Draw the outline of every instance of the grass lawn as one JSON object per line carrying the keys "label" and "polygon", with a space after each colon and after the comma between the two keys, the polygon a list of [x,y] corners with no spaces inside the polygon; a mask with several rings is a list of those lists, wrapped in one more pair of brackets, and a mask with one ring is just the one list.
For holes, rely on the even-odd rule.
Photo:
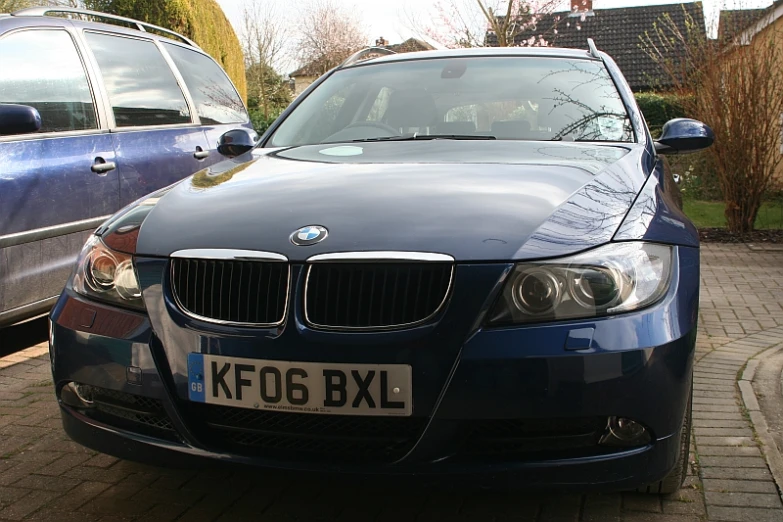
{"label": "grass lawn", "polygon": [[[723,202],[706,201],[684,200],[683,207],[685,212],[698,228],[717,228],[726,227],[726,221],[724,215],[724,206]],[[755,229],[779,229],[783,228],[783,205],[779,202],[769,202],[763,203],[756,220]]]}

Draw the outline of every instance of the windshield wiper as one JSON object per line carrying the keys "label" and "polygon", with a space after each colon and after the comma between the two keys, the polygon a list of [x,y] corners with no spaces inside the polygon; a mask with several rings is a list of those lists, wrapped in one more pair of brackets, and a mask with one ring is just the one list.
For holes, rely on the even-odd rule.
{"label": "windshield wiper", "polygon": [[352,140],[354,142],[394,141],[406,141],[429,140],[445,139],[448,140],[495,140],[496,136],[476,135],[444,134],[432,134],[428,135],[414,134],[408,134],[410,135],[377,137]]}

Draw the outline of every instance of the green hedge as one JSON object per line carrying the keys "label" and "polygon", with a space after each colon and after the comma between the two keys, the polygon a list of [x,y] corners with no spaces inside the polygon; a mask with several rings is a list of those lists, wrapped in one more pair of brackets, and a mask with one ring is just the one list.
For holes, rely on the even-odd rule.
{"label": "green hedge", "polygon": [[657,136],[665,123],[673,118],[686,117],[682,96],[674,94],[644,93],[638,93],[634,96],[654,136]]}
{"label": "green hedge", "polygon": [[270,112],[269,117],[265,119],[263,111],[261,108],[255,108],[251,107],[249,110],[249,114],[251,123],[258,134],[262,135],[281,113],[283,109],[282,108],[274,109]]}

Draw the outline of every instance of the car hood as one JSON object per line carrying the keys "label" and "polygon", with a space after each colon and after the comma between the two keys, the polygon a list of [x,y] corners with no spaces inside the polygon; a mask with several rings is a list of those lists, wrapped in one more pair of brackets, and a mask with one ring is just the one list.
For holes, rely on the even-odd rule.
{"label": "car hood", "polygon": [[[149,256],[167,256],[178,250],[204,248],[258,250],[282,254],[295,262],[317,254],[354,251],[411,251],[449,254],[459,261],[492,261],[563,255],[609,241],[629,209],[645,179],[644,147],[630,144],[621,146],[574,143],[554,143],[439,140],[308,146],[271,150],[265,148],[201,171],[172,188],[158,202],[141,226],[136,253]],[[313,246],[296,246],[289,240],[294,231],[310,224],[328,228],[328,238]]]}

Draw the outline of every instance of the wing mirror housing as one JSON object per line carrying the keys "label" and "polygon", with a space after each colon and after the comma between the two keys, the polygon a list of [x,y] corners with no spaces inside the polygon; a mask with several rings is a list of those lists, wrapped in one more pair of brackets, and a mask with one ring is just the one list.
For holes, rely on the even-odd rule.
{"label": "wing mirror housing", "polygon": [[257,138],[255,134],[245,129],[232,129],[223,134],[220,138],[217,149],[220,154],[229,158],[233,158],[243,154],[253,149],[257,142]]}
{"label": "wing mirror housing", "polygon": [[687,154],[696,152],[710,147],[713,143],[715,138],[712,129],[704,123],[696,120],[685,118],[677,118],[669,121],[663,126],[661,136],[655,143],[656,151],[660,154]]}
{"label": "wing mirror housing", "polygon": [[40,130],[42,123],[41,117],[37,109],[30,106],[14,104],[0,104],[0,135],[12,135],[32,133]]}

